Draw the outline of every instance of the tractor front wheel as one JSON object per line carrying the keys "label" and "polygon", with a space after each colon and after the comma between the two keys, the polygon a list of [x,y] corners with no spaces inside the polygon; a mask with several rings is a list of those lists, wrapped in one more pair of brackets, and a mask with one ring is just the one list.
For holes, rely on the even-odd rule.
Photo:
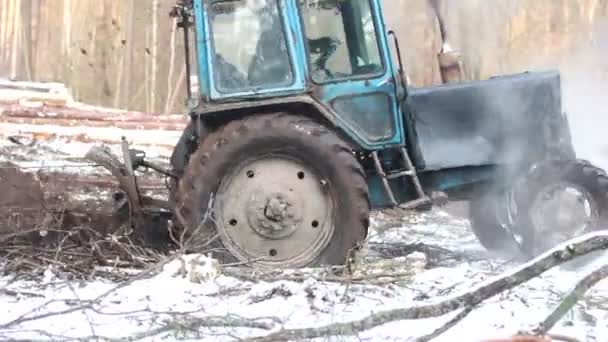
{"label": "tractor front wheel", "polygon": [[608,213],[608,177],[604,171],[584,160],[573,160],[569,161],[550,161],[542,163],[533,167],[516,193],[517,221],[516,225],[521,232],[522,240],[522,250],[531,258],[535,257],[547,250],[563,242],[598,229],[604,229],[602,225],[607,223]]}
{"label": "tractor front wheel", "polygon": [[360,164],[346,142],[339,138],[337,134],[311,119],[287,114],[268,114],[232,121],[209,135],[192,156],[180,183],[176,214],[190,239],[189,250],[195,252],[215,251],[214,255],[223,262],[250,262],[255,266],[269,268],[344,264],[353,250],[366,237],[369,220],[370,207],[364,173]]}

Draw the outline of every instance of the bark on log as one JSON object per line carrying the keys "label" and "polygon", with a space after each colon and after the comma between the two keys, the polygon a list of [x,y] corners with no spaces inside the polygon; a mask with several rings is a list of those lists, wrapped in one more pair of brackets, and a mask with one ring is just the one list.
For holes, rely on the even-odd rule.
{"label": "bark on log", "polygon": [[[34,228],[40,226],[48,214],[68,213],[63,223],[67,228],[85,224],[102,233],[115,228],[119,221],[113,222],[113,194],[121,190],[116,179],[109,175],[82,175],[75,173],[52,171],[42,169],[35,172],[24,172],[14,164],[0,164],[0,191],[2,195],[0,199],[0,236]],[[138,184],[142,193],[155,194],[159,197],[163,197],[167,191],[160,175],[138,177]]]}
{"label": "bark on log", "polygon": [[39,224],[44,218],[44,193],[40,183],[39,183],[34,175],[21,172],[14,164],[6,163],[0,163],[0,195],[0,234],[7,234],[24,229],[31,229],[32,225]]}
{"label": "bark on log", "polygon": [[[83,175],[74,173],[60,172],[56,171],[40,170],[37,174],[42,183],[54,183],[61,187],[72,188],[78,188],[86,186],[95,186],[110,189],[115,189],[118,184],[115,178],[109,175]],[[148,176],[144,177],[138,177],[138,186],[143,191],[165,189],[163,182],[162,177],[158,176]]]}

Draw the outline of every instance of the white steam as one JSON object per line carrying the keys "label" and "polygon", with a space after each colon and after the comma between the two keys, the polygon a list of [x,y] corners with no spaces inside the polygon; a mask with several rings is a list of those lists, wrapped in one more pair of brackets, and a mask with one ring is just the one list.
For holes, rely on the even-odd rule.
{"label": "white steam", "polygon": [[576,151],[579,157],[590,161],[594,164],[608,171],[608,57],[608,20],[598,25],[591,39],[582,42],[568,59],[566,65],[562,68],[563,78],[564,109],[569,117],[573,139]]}

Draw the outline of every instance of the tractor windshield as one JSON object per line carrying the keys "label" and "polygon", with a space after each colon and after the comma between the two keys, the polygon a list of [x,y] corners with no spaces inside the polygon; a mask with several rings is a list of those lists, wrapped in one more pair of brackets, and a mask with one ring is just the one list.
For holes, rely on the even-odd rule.
{"label": "tractor windshield", "polygon": [[283,24],[278,5],[276,0],[241,0],[221,1],[217,0],[211,2],[209,12],[213,50],[214,79],[219,92],[229,93],[290,85],[292,81],[292,71],[283,28]]}
{"label": "tractor windshield", "polygon": [[315,82],[320,83],[338,79],[353,78],[381,73],[384,69],[381,61],[377,36],[377,32],[372,14],[372,8],[369,0],[299,0],[299,4],[309,49],[312,78]]}

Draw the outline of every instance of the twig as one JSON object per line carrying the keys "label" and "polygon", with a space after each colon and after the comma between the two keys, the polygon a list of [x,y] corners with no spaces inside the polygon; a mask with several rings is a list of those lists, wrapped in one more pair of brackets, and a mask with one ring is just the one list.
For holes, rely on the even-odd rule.
{"label": "twig", "polygon": [[187,330],[193,332],[198,332],[201,328],[205,327],[209,328],[216,327],[250,328],[254,329],[269,330],[273,329],[277,321],[273,319],[274,323],[264,322],[263,319],[250,319],[235,315],[228,315],[224,316],[214,316],[201,318],[183,317],[172,320],[167,320],[164,325],[150,330],[132,335],[127,338],[111,339],[106,339],[109,341],[136,341],[159,335],[166,332]]}
{"label": "twig", "polygon": [[427,335],[419,337],[414,341],[419,342],[427,342],[433,340],[453,327],[469,315],[476,307],[467,307],[459,313],[453,318],[447,322],[442,326],[431,333]]}
{"label": "twig", "polygon": [[91,309],[94,304],[99,302],[109,295],[122,288],[138,280],[143,279],[150,274],[162,269],[164,265],[173,260],[176,256],[174,256],[166,259],[141,272],[136,276],[119,284],[103,293],[94,299],[85,301],[81,301],[82,304],[63,310],[52,312],[48,312],[28,317],[28,315],[41,309],[51,304],[60,301],[58,300],[51,300],[44,303],[36,308],[31,310],[8,322],[0,325],[0,329],[6,329],[26,322],[39,320],[50,317],[59,316],[81,310]]}
{"label": "twig", "polygon": [[[91,318],[88,313],[86,309],[87,308],[82,308],[82,313],[86,319],[88,324],[91,331],[92,336],[96,337],[96,333]],[[78,301],[82,301],[74,288],[71,283],[67,283],[70,290],[73,294],[78,300]],[[88,306],[91,307],[93,306]]]}
{"label": "twig", "polygon": [[[394,282],[402,278],[411,276],[412,272],[379,273],[362,275],[351,275],[339,276],[328,274],[328,275],[309,273],[310,274],[303,273],[288,275],[282,275],[277,272],[273,272],[266,274],[261,273],[256,270],[253,271],[236,267],[230,268],[226,267],[221,271],[226,275],[250,282],[257,282],[262,281],[266,282],[285,281],[301,282],[310,279],[323,282],[350,283],[361,284],[383,284],[389,282]],[[382,279],[391,279],[391,281],[379,281]]]}
{"label": "twig", "polygon": [[[4,268],[14,270],[31,270],[42,269],[49,265],[53,265],[63,272],[67,271],[82,278],[89,278],[92,274],[96,265],[105,266],[111,265],[141,269],[146,268],[162,259],[165,255],[155,251],[136,245],[126,236],[111,235],[105,239],[99,232],[87,227],[78,226],[68,230],[44,228],[47,233],[53,233],[54,241],[46,241],[43,246],[33,246],[27,235],[17,234],[12,234],[8,237],[1,238],[0,245],[0,256],[6,257],[7,262]],[[124,279],[122,275],[108,272],[108,276],[118,279]],[[35,233],[41,230],[35,229],[29,233]],[[24,257],[15,259],[15,255]]]}
{"label": "twig", "polygon": [[17,291],[4,288],[0,288],[0,293],[3,293],[10,296],[24,296],[33,297],[44,298],[44,295],[39,294],[37,293],[29,292]]}

